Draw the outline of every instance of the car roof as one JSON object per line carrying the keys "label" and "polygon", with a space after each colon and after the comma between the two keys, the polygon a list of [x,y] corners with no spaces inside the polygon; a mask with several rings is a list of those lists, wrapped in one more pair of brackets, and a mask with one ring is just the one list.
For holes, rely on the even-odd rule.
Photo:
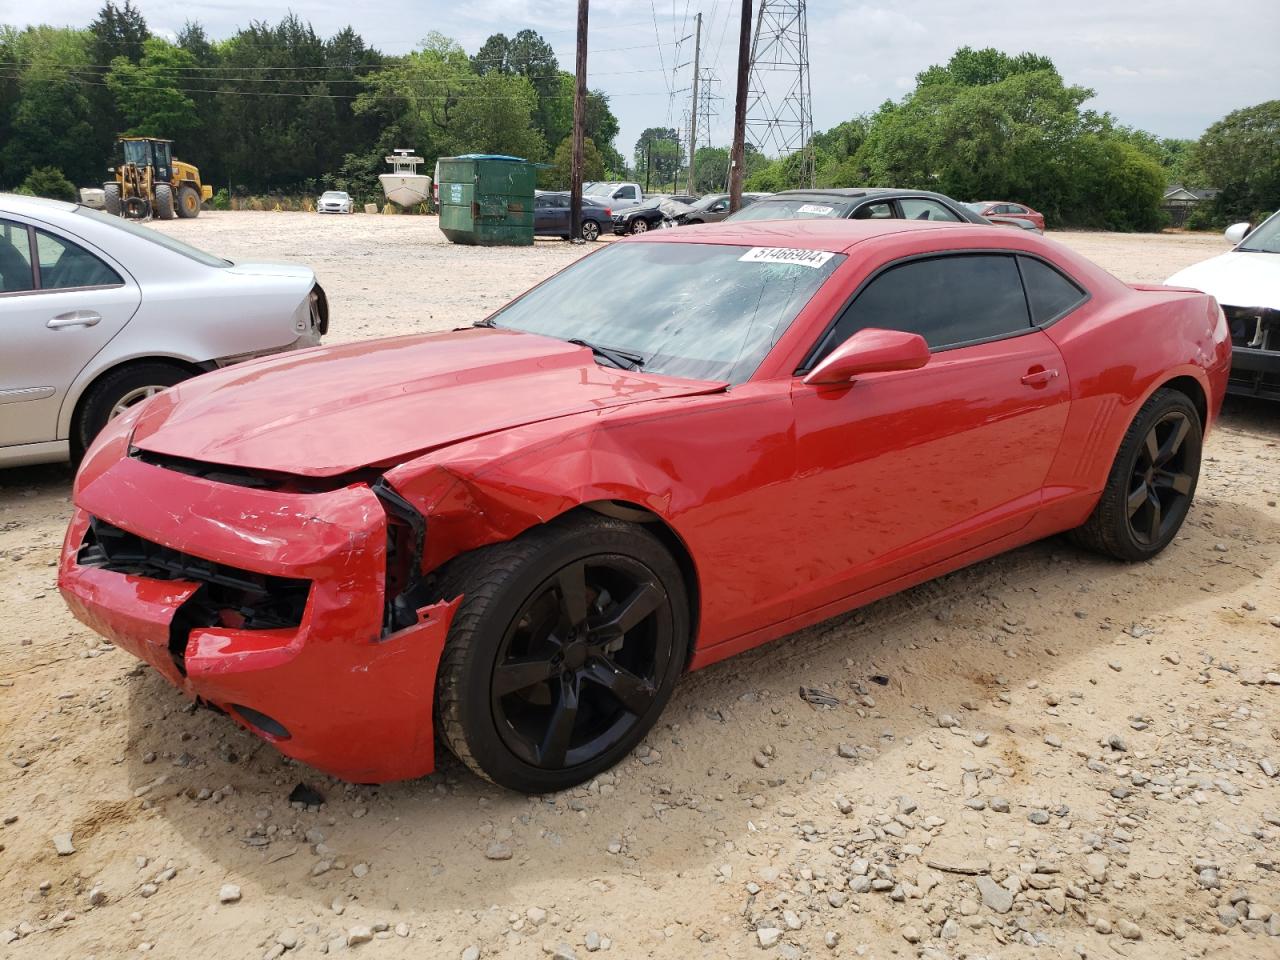
{"label": "car roof", "polygon": [[23,213],[37,216],[55,211],[72,212],[79,204],[64,201],[7,193],[0,193],[0,209],[15,213]]}
{"label": "car roof", "polygon": [[874,196],[905,196],[910,197],[919,196],[935,198],[951,202],[951,198],[933,191],[883,187],[857,188],[811,188],[786,190],[771,195],[766,199],[838,199],[851,200]]}
{"label": "car roof", "polygon": [[858,244],[877,237],[932,230],[977,230],[975,237],[989,237],[990,226],[970,223],[889,219],[850,220],[846,219],[811,219],[781,220],[724,221],[720,223],[693,225],[674,230],[653,231],[628,238],[620,242],[687,242],[749,246],[778,246],[834,252],[846,252]]}

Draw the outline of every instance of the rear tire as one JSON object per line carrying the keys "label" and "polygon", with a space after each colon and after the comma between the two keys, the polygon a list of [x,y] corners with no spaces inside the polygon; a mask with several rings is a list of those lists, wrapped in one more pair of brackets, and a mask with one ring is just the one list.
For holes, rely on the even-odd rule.
{"label": "rear tire", "polygon": [[1201,463],[1202,427],[1198,411],[1185,393],[1162,387],[1142,406],[1125,434],[1098,504],[1085,524],[1070,533],[1073,540],[1089,549],[1120,560],[1139,561],[1150,559],[1162,551],[1177,535],[1193,500]]}
{"label": "rear tire", "polygon": [[77,457],[84,453],[97,435],[113,417],[153,394],[190,378],[193,374],[187,369],[174,364],[161,361],[148,361],[129,366],[109,373],[92,386],[81,403],[78,415],[72,426],[72,436]]}
{"label": "rear tire", "polygon": [[187,219],[199,217],[201,203],[200,194],[194,187],[183,184],[178,191],[178,205],[177,212],[180,217]]}
{"label": "rear tire", "polygon": [[160,183],[155,186],[155,214],[158,219],[167,220],[175,219],[175,203],[171,185],[166,183]]}
{"label": "rear tire", "polygon": [[507,788],[528,793],[555,792],[583,782],[621,761],[651,729],[669,698],[685,662],[690,632],[686,589],[678,565],[658,539],[638,525],[591,514],[560,518],[511,540],[474,550],[453,560],[443,569],[439,588],[444,598],[462,595],[439,666],[435,702],[436,728],[451,751],[476,774]]}
{"label": "rear tire", "polygon": [[104,193],[104,208],[107,213],[116,216],[120,216],[122,208],[120,192],[120,186],[118,182],[108,182],[103,185]]}
{"label": "rear tire", "polygon": [[600,225],[596,222],[592,220],[584,220],[580,226],[581,237],[584,241],[593,242],[599,238],[601,231]]}

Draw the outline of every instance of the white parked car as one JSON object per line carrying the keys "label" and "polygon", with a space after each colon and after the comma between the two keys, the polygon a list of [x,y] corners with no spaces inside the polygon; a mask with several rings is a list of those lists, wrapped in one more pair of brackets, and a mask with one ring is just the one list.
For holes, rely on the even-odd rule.
{"label": "white parked car", "polygon": [[1232,366],[1228,393],[1280,400],[1280,212],[1276,212],[1253,230],[1249,223],[1238,223],[1225,230],[1226,239],[1234,245],[1231,251],[1179,271],[1164,281],[1169,285],[1195,288],[1210,294],[1217,299],[1228,319],[1232,341]]}
{"label": "white parked car", "polygon": [[351,197],[345,191],[325,191],[317,202],[317,212],[326,213],[349,214],[353,212],[353,203]]}
{"label": "white parked car", "polygon": [[0,467],[76,458],[111,417],[169,386],[203,372],[243,360],[317,344],[328,326],[328,304],[311,268],[289,264],[235,263],[203,252],[154,229],[70,203],[0,193]]}

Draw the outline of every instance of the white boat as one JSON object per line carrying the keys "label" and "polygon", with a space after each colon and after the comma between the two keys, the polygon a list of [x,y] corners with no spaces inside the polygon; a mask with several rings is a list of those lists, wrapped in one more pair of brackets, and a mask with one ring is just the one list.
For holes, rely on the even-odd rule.
{"label": "white boat", "polygon": [[427,202],[430,196],[431,184],[431,177],[417,172],[418,166],[425,162],[421,157],[413,155],[413,150],[396,148],[392,156],[385,157],[385,162],[392,166],[392,172],[379,175],[387,199],[404,208]]}

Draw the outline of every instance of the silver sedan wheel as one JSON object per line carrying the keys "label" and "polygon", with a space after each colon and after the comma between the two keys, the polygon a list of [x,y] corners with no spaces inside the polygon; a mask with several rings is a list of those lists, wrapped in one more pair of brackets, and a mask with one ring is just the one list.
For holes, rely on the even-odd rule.
{"label": "silver sedan wheel", "polygon": [[167,388],[163,386],[151,385],[133,389],[124,394],[111,409],[108,419],[113,419],[127,411],[131,407]]}
{"label": "silver sedan wheel", "polygon": [[582,239],[589,241],[595,241],[598,237],[600,232],[599,225],[595,222],[590,220],[582,221],[581,230]]}

